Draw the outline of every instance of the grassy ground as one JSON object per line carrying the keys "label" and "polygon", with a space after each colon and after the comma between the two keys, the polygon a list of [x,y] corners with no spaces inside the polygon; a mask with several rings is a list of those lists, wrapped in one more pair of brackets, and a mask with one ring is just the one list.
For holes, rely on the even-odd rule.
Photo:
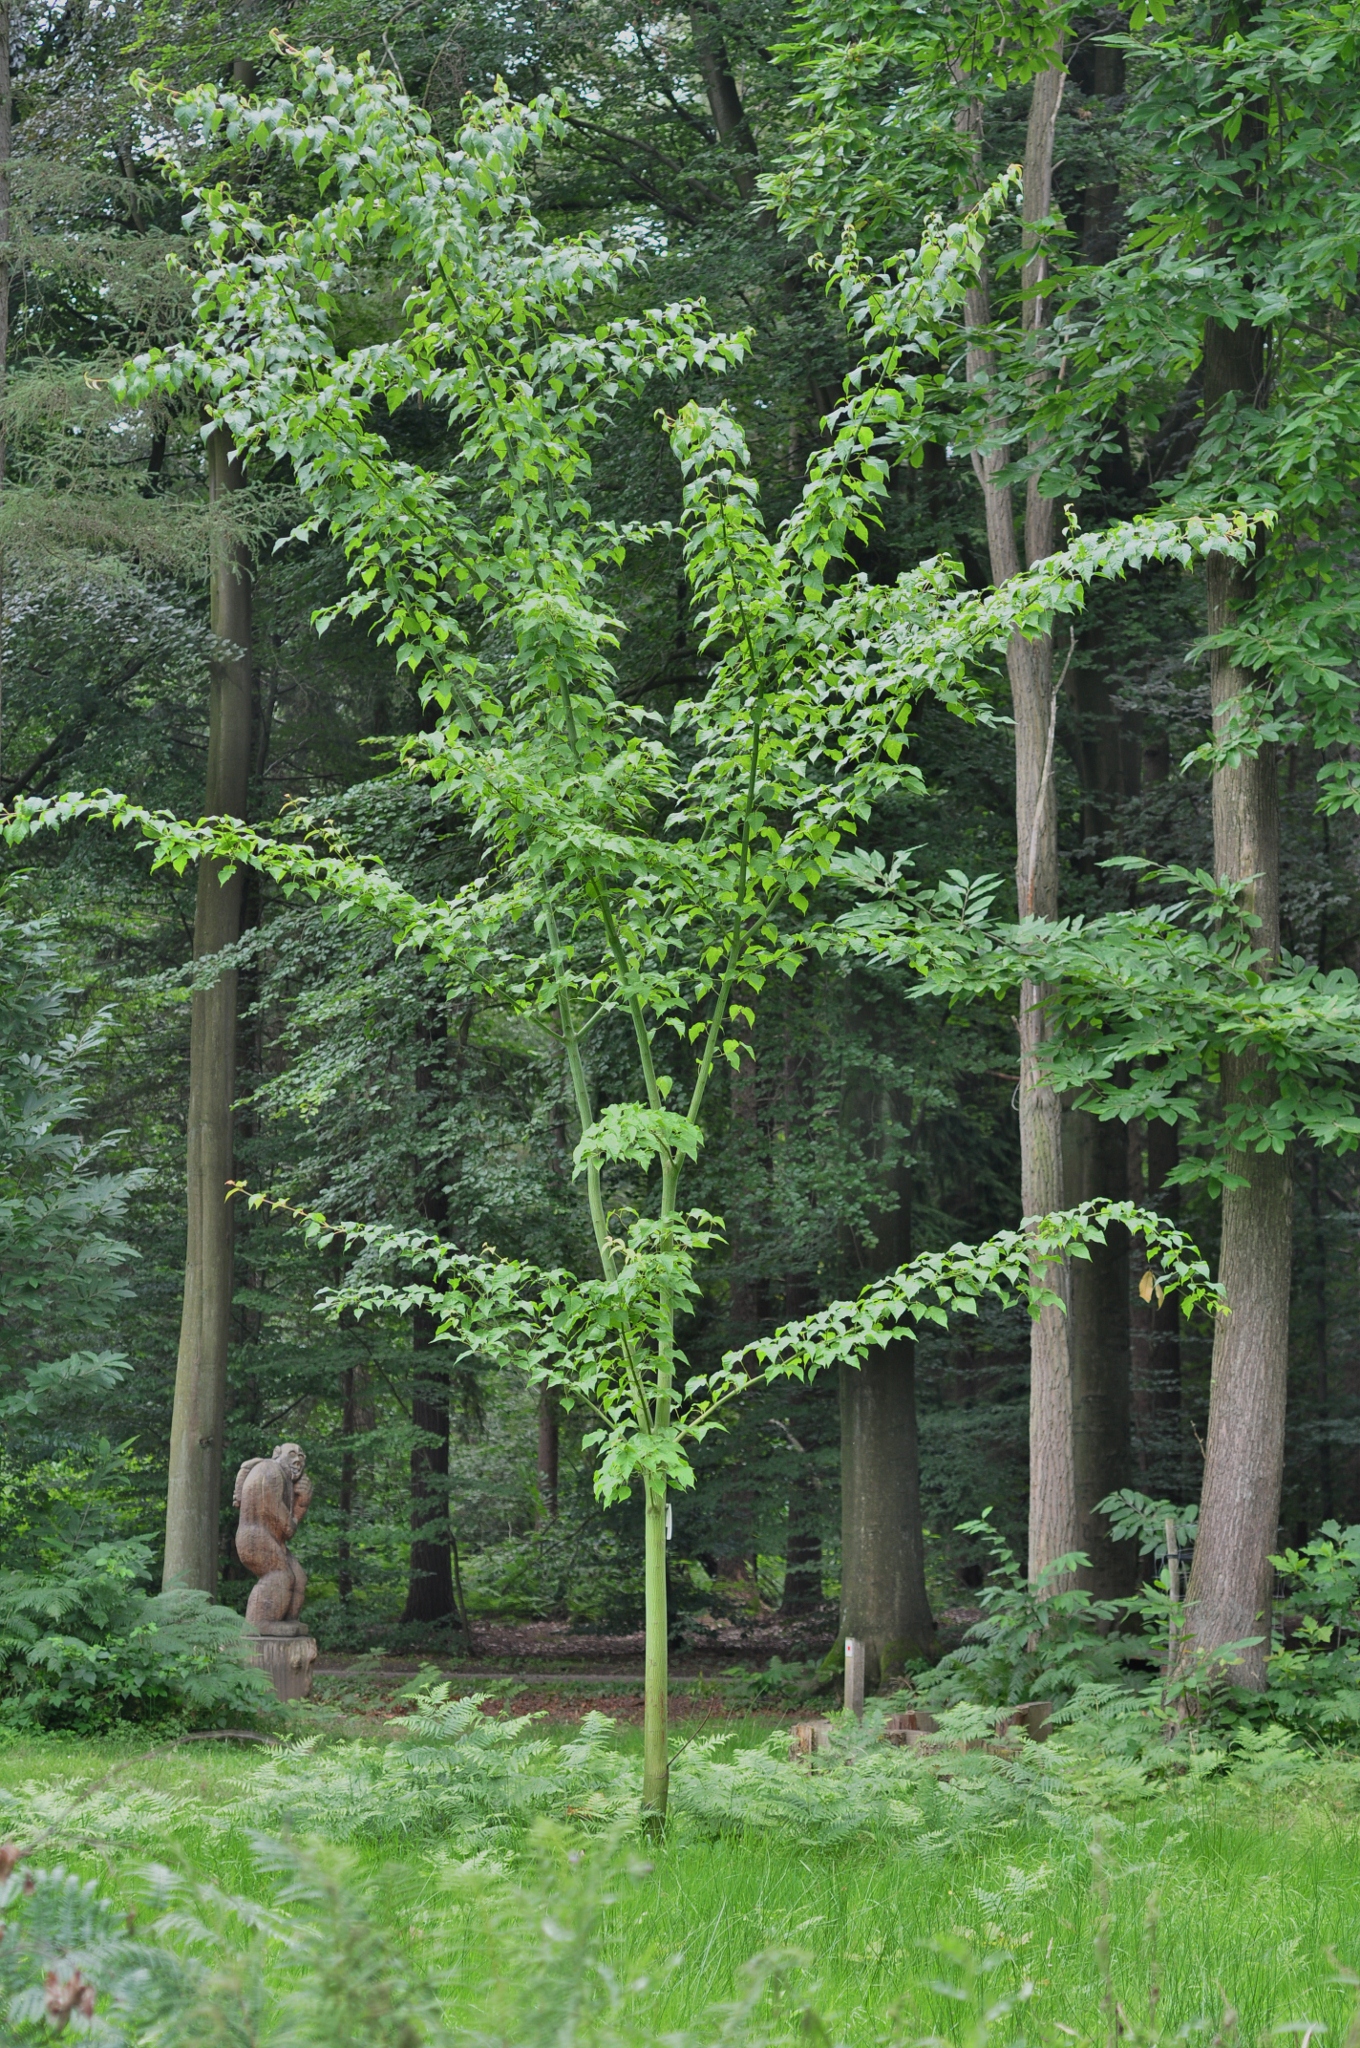
{"label": "grassy ground", "polygon": [[[1034,1983],[1030,2020],[1100,2036],[1106,1990],[1100,1957],[1102,1917],[1109,1915],[1109,1971],[1117,2000],[1141,2021],[1155,1993],[1163,2026],[1178,2027],[1235,2006],[1247,2038],[1305,2019],[1343,2036],[1355,2010],[1355,1993],[1335,1984],[1335,1962],[1360,1966],[1360,1832],[1345,1802],[1307,1791],[1216,1790],[1211,1784],[1196,1795],[1069,1833],[1017,1830],[943,1856],[857,1845],[815,1850],[791,1840],[706,1840],[681,1832],[647,1855],[651,1868],[617,1882],[600,1916],[600,1957],[625,1988],[619,1995],[642,2036],[668,2033],[739,1992],[747,1960],[769,1950],[797,1952],[792,1988],[784,1994],[790,2035],[809,2004],[851,2048],[876,2041],[897,2015],[910,2036],[959,2025],[958,2006],[917,1986],[950,1970],[929,1945],[960,1933],[976,1955],[991,1954],[985,1997]],[[244,1831],[208,1829],[203,1815],[234,1797],[257,1766],[255,1753],[203,1744],[143,1757],[136,1743],[40,1738],[0,1746],[0,1792],[46,1784],[60,1831],[40,1857],[99,1875],[122,1901],[135,1902],[138,1867],[154,1858],[232,1889],[264,1895]],[[381,1925],[425,1969],[446,1972],[448,2012],[462,2021],[488,2023],[519,1951],[485,1898],[469,1892],[445,1853],[369,1848],[357,1853]],[[755,1717],[727,1724],[733,1743],[763,1739],[772,1723]],[[104,1786],[78,1807],[70,1795],[111,1772]],[[638,1746],[636,1731],[620,1730],[623,1747]]]}

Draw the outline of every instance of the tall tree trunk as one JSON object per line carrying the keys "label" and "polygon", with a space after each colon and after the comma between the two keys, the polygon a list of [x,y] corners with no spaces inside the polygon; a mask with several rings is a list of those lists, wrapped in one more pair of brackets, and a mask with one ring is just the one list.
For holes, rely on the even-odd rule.
{"label": "tall tree trunk", "polygon": [[795,1617],[813,1612],[821,1605],[823,1594],[823,1553],[821,1536],[817,1527],[818,1501],[815,1476],[803,1460],[790,1487],[788,1503],[788,1525],[785,1546],[785,1570],[780,1610],[785,1617]]}
{"label": "tall tree trunk", "polygon": [[[1102,1599],[1134,1592],[1137,1581],[1137,1548],[1112,1542],[1107,1521],[1094,1513],[1096,1503],[1132,1479],[1132,1378],[1128,1233],[1119,1227],[1108,1231],[1105,1244],[1091,1246],[1089,1258],[1070,1261],[1068,1336],[1073,1418],[1073,1477],[1077,1546],[1091,1562],[1077,1573],[1079,1583]],[[1125,731],[1106,675],[1083,666],[1070,678],[1068,690],[1076,733],[1076,758],[1083,791],[1083,864],[1093,876],[1101,859],[1117,851],[1116,828],[1120,802],[1138,790],[1139,753],[1131,735]],[[1102,1122],[1089,1111],[1069,1108],[1064,1115],[1064,1195],[1068,1205],[1099,1198],[1122,1199],[1129,1194],[1129,1138],[1123,1124]]]}
{"label": "tall tree trunk", "polygon": [[[797,1459],[788,1492],[784,1579],[780,1613],[793,1618],[819,1608],[823,1599],[822,1484],[812,1457],[823,1442],[826,1408],[826,1390],[818,1383],[804,1386],[789,1383],[786,1438]],[[785,1281],[782,1317],[787,1323],[807,1314],[815,1302],[813,1292],[804,1279],[792,1275]]]}
{"label": "tall tree trunk", "polygon": [[[450,1350],[436,1346],[436,1319],[430,1310],[419,1307],[412,1316],[412,1425],[420,1434],[410,1453],[410,1523],[412,1535],[407,1596],[401,1619],[405,1623],[444,1621],[456,1614],[453,1577],[449,1493],[450,1433]],[[425,1225],[437,1231],[447,1219],[447,1198],[428,1158],[419,1149],[415,1162],[418,1207]],[[421,1060],[414,1071],[417,1102],[427,1112],[435,1108],[436,1082],[431,1066]],[[421,1030],[426,1043],[443,1035],[443,1020],[440,1016]]]}
{"label": "tall tree trunk", "polygon": [[435,1318],[428,1309],[416,1309],[412,1321],[413,1377],[412,1424],[422,1435],[410,1453],[411,1541],[408,1592],[401,1619],[404,1624],[443,1621],[457,1614],[453,1585],[449,1502],[450,1422],[448,1370],[436,1364]]}
{"label": "tall tree trunk", "polygon": [[[5,487],[7,438],[3,408],[7,393],[9,306],[12,276],[10,256],[11,222],[11,191],[10,170],[12,151],[13,97],[11,66],[11,8],[0,5],[0,495]],[[5,557],[0,548],[0,769],[3,764],[4,718],[3,628],[5,597]]]}
{"label": "tall tree trunk", "polygon": [[553,1389],[544,1388],[540,1394],[537,1424],[537,1469],[538,1505],[537,1520],[540,1526],[558,1518],[558,1495],[560,1432],[558,1399]]}
{"label": "tall tree trunk", "polygon": [[791,1618],[818,1610],[823,1600],[823,1547],[821,1534],[822,1484],[812,1460],[816,1444],[811,1440],[824,1399],[824,1389],[792,1387],[789,1400],[792,1445],[799,1457],[788,1492],[784,1579],[780,1613]]}
{"label": "tall tree trunk", "polygon": [[374,1416],[369,1397],[369,1375],[366,1365],[356,1363],[346,1368],[342,1376],[342,1450],[338,1507],[340,1520],[337,1582],[340,1601],[348,1604],[354,1589],[353,1535],[358,1496],[354,1439],[371,1431],[374,1426]]}
{"label": "tall tree trunk", "polygon": [[[215,1592],[218,1572],[219,1518],[233,1274],[233,1217],[226,1190],[233,1173],[231,1106],[235,1090],[237,976],[228,969],[192,998],[187,1146],[187,1233],[185,1282],[169,1454],[164,1582]],[[211,816],[245,817],[251,749],[252,578],[248,550],[230,537],[229,499],[245,482],[225,428],[216,427],[207,443],[210,498],[221,517],[215,528],[211,574],[211,623],[220,651],[210,663],[209,735],[204,811]],[[244,869],[223,880],[215,864],[204,860],[198,867],[194,943],[196,964],[235,945],[240,935]]]}
{"label": "tall tree trunk", "polygon": [[[1136,1589],[1137,1547],[1112,1542],[1107,1521],[1094,1513],[1095,1504],[1133,1477],[1129,1241],[1120,1228],[1070,1265],[1068,1345],[1072,1380],[1074,1495],[1077,1545],[1091,1560],[1078,1581],[1099,1597],[1117,1597]],[[1104,661],[1075,664],[1069,687],[1077,741],[1076,758],[1083,789],[1083,862],[1093,874],[1100,859],[1122,850],[1116,841],[1121,802],[1138,793],[1141,761],[1136,736],[1119,709]],[[1075,1108],[1065,1115],[1065,1200],[1070,1204],[1097,1198],[1121,1199],[1129,1194],[1129,1142],[1126,1130]],[[1094,177],[1085,190],[1080,232],[1082,258],[1093,265],[1111,260],[1118,246],[1120,188],[1112,177]],[[1086,47],[1078,58],[1089,93],[1111,101],[1124,91],[1124,55],[1097,42]],[[1103,483],[1127,494],[1132,479],[1124,453],[1102,461]]]}
{"label": "tall tree trunk", "polygon": [[729,155],[734,183],[743,202],[749,205],[757,195],[758,158],[756,144],[731,67],[717,9],[709,0],[701,0],[689,10],[694,47],[719,144]]}
{"label": "tall tree trunk", "polygon": [[[913,1342],[901,1339],[871,1351],[859,1367],[843,1367],[840,1374],[842,1537],[840,1632],[865,1643],[865,1680],[871,1687],[900,1672],[907,1658],[930,1655],[936,1636],[925,1585]],[[898,1207],[875,1219],[882,1263],[891,1270],[911,1257],[909,1183],[904,1172],[897,1176]]]}
{"label": "tall tree trunk", "polygon": [[874,1687],[902,1670],[906,1658],[930,1656],[934,1646],[934,1627],[924,1581],[913,1342],[900,1338],[870,1353],[861,1366],[841,1368],[842,1562],[841,1634],[864,1642],[866,1683]]}
{"label": "tall tree trunk", "polygon": [[[1016,748],[1017,897],[1020,916],[1057,917],[1059,886],[1057,812],[1053,783],[1054,731],[1057,711],[1051,636],[1027,639],[1016,633],[1007,648]],[[1050,1307],[1031,1326],[1029,1573],[1034,1578],[1055,1559],[1078,1547],[1069,1331],[1063,1307]],[[1018,1020],[1020,1075],[1018,1095],[1022,1215],[1042,1215],[1064,1207],[1061,1100],[1041,1080],[1042,1051],[1049,1032],[1042,986],[1026,981],[1020,987]],[[1034,295],[1046,276],[1046,262],[1035,227],[1051,208],[1054,134],[1065,78],[1059,49],[1055,63],[1034,78],[1027,129],[1022,202],[1024,247],[1022,328],[1033,335],[1044,322],[1043,300]],[[993,582],[1002,584],[1053,551],[1056,529],[1056,501],[1041,497],[1034,477],[1027,482],[1022,553],[1011,489],[995,480],[1009,458],[1000,446],[972,458],[983,496]],[[966,348],[966,374],[970,382],[995,377],[995,357],[982,338],[990,322],[990,294],[984,278],[965,298],[965,325],[980,337]],[[1066,1265],[1049,1268],[1046,1282],[1066,1304],[1069,1280]],[[981,147],[981,112],[973,105],[960,118]]]}
{"label": "tall tree trunk", "polygon": [[[1090,1259],[1071,1261],[1069,1342],[1071,1365],[1076,1546],[1090,1559],[1078,1582],[1099,1598],[1115,1598],[1136,1590],[1138,1552],[1133,1544],[1113,1542],[1108,1521],[1094,1511],[1097,1503],[1130,1481],[1132,1458],[1128,1232],[1112,1227],[1104,1245],[1092,1245]],[[1069,1112],[1065,1120],[1065,1186],[1070,1204],[1097,1198],[1121,1199],[1128,1193],[1128,1137],[1124,1126],[1117,1121],[1103,1122],[1087,1112]]]}
{"label": "tall tree trunk", "polygon": [[[1184,1472],[1179,1304],[1173,1296],[1158,1302],[1155,1295],[1134,1301],[1130,1310],[1134,1422],[1139,1480],[1144,1492],[1169,1492],[1178,1502],[1186,1498],[1188,1481]],[[1178,1190],[1167,1186],[1168,1177],[1179,1162],[1177,1126],[1155,1118],[1146,1125],[1145,1146],[1136,1126],[1131,1132],[1131,1194],[1174,1222],[1179,1212]]]}
{"label": "tall tree trunk", "polygon": [[1317,1404],[1319,1520],[1331,1520],[1335,1512],[1332,1461],[1332,1416],[1329,1332],[1330,1328],[1329,1295],[1327,1267],[1328,1248],[1321,1175],[1321,1154],[1315,1145],[1310,1161],[1309,1204],[1312,1227],[1314,1266],[1314,1317],[1313,1338],[1316,1375],[1315,1398]]}
{"label": "tall tree trunk", "polygon": [[[1146,1300],[1134,1290],[1146,1269],[1140,1248],[1131,1261],[1130,1340],[1136,1471],[1141,1490],[1185,1501],[1199,1477],[1187,1474],[1181,1376],[1180,1304],[1173,1295],[1159,1302],[1154,1292]],[[1168,1183],[1179,1162],[1178,1128],[1175,1124],[1156,1118],[1129,1127],[1129,1194],[1174,1222],[1179,1216],[1179,1190]],[[1132,780],[1144,800],[1165,789],[1170,779],[1170,740],[1164,731],[1142,739]],[[1168,862],[1176,857],[1175,837],[1155,801],[1144,806],[1141,829],[1143,849]]]}
{"label": "tall tree trunk", "polygon": [[[1270,1621],[1271,1553],[1276,1543],[1283,1463],[1292,1237],[1291,1171],[1289,1153],[1230,1152],[1230,1167],[1243,1184],[1224,1189],[1219,1277],[1232,1313],[1216,1320],[1200,1522],[1186,1604],[1187,1654],[1207,1654],[1252,1637],[1259,1639],[1234,1664],[1233,1680],[1252,1689],[1264,1688]],[[1212,779],[1215,875],[1242,884],[1244,904],[1260,921],[1252,943],[1279,957],[1279,810],[1276,747],[1264,742],[1253,757],[1216,768]],[[1234,330],[1210,319],[1204,343],[1204,401],[1206,416],[1231,396],[1247,406],[1261,403],[1264,383],[1263,334],[1243,322]],[[1207,563],[1208,629],[1215,636],[1232,627],[1252,592],[1252,570],[1214,553]],[[1221,1097],[1226,1115],[1247,1099],[1270,1100],[1273,1080],[1257,1056],[1221,1056]],[[1214,724],[1220,732],[1255,679],[1221,648],[1209,656]]]}

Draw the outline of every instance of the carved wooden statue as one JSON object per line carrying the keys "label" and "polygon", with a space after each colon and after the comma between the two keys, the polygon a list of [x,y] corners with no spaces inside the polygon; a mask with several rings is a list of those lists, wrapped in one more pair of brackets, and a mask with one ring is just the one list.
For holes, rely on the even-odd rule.
{"label": "carved wooden statue", "polygon": [[245,1608],[247,1625],[255,1627],[297,1622],[305,1596],[307,1575],[287,1547],[312,1498],[312,1482],[305,1474],[305,1455],[296,1443],[283,1443],[269,1457],[248,1459],[238,1470],[232,1504],[240,1509],[240,1519],[235,1541],[238,1558],[258,1579]]}

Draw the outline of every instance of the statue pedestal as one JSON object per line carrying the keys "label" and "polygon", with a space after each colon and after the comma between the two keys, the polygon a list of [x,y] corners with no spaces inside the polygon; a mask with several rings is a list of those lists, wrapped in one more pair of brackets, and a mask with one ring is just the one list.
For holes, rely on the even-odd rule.
{"label": "statue pedestal", "polygon": [[267,1672],[281,1701],[306,1697],[310,1690],[313,1666],[319,1647],[303,1622],[299,1621],[254,1624],[247,1628],[247,1641],[250,1647],[249,1662]]}

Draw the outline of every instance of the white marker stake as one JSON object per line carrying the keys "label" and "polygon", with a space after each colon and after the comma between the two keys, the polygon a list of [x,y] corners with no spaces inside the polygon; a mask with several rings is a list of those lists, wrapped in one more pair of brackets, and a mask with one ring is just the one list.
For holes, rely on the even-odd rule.
{"label": "white marker stake", "polygon": [[845,1641],[845,1684],[844,1703],[846,1711],[853,1711],[858,1719],[863,1717],[865,1690],[865,1669],[864,1646],[860,1640],[847,1637]]}

